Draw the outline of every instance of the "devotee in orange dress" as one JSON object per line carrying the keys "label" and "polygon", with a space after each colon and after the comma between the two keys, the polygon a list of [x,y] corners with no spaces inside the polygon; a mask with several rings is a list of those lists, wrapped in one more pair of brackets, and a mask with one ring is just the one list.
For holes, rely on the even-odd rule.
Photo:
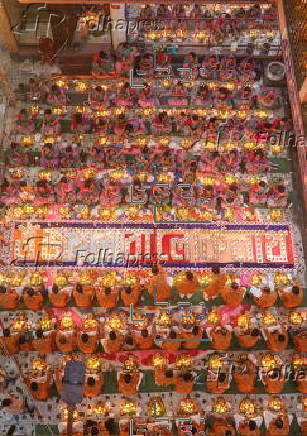
{"label": "devotee in orange dress", "polygon": [[16,291],[12,289],[6,290],[6,288],[2,286],[1,288],[0,286],[0,306],[7,310],[14,310],[18,308],[19,304],[19,296]]}
{"label": "devotee in orange dress", "polygon": [[229,349],[231,345],[232,334],[233,333],[225,328],[220,328],[216,330],[212,330],[210,333],[211,337],[212,347],[217,350],[225,350]]}
{"label": "devotee in orange dress", "polygon": [[220,268],[218,267],[214,267],[212,268],[212,272],[214,275],[213,280],[203,291],[203,293],[204,299],[208,298],[212,298],[216,297],[222,293],[226,284],[227,279],[227,275],[223,273],[220,272]]}
{"label": "devotee in orange dress", "polygon": [[289,308],[293,308],[298,306],[302,303],[304,296],[304,292],[303,290],[300,286],[296,285],[289,290],[287,289],[280,289],[279,295],[282,303],[284,307]]}
{"label": "devotee in orange dress", "polygon": [[176,392],[182,394],[189,394],[192,392],[194,383],[193,376],[190,372],[186,372],[175,377],[174,384],[175,393]]}
{"label": "devotee in orange dress", "polygon": [[20,334],[19,339],[19,345],[20,351],[28,352],[33,350],[32,339],[28,337],[24,334]]}
{"label": "devotee in orange dress", "polygon": [[299,424],[302,435],[303,436],[307,436],[307,420],[302,420],[300,424]]}
{"label": "devotee in orange dress", "polygon": [[181,342],[176,331],[172,330],[169,333],[168,340],[159,341],[163,350],[170,352],[174,352],[180,349],[181,345]]}
{"label": "devotee in orange dress", "polygon": [[24,289],[23,298],[25,306],[29,309],[35,311],[41,310],[43,305],[43,299],[42,295],[38,292],[35,292],[33,288],[27,288],[29,289]]}
{"label": "devotee in orange dress", "polygon": [[206,386],[207,391],[216,394],[221,394],[225,392],[229,389],[230,385],[230,376],[224,373],[214,373],[210,379],[207,375]]}
{"label": "devotee in orange dress", "polygon": [[150,280],[148,286],[148,291],[151,295],[156,296],[156,303],[160,302],[164,302],[168,301],[171,295],[171,288],[167,281],[167,276],[161,266],[155,265],[152,268],[152,272],[153,276]]}
{"label": "devotee in orange dress", "polygon": [[154,338],[153,333],[149,333],[149,331],[147,328],[141,330],[140,334],[135,335],[135,339],[137,347],[137,348],[142,349],[150,349],[153,347],[154,343]]}
{"label": "devotee in orange dress", "polygon": [[69,353],[73,351],[75,347],[75,338],[73,333],[67,334],[67,335],[60,331],[57,331],[56,334],[56,339],[55,339],[58,350],[65,353]]}
{"label": "devotee in orange dress", "polygon": [[273,351],[278,352],[282,351],[287,347],[288,343],[288,334],[286,329],[280,329],[280,330],[272,332],[265,330],[266,341],[268,348],[272,350]]}
{"label": "devotee in orange dress", "polygon": [[140,380],[140,376],[139,372],[135,371],[134,371],[130,373],[120,373],[118,381],[119,392],[125,395],[133,395],[137,393],[137,388]]}
{"label": "devotee in orange dress", "polygon": [[34,350],[40,353],[41,354],[48,354],[52,353],[53,349],[53,335],[49,332],[44,335],[44,333],[41,329],[36,332],[36,337],[32,342]]}
{"label": "devotee in orange dress", "polygon": [[141,290],[139,285],[137,285],[132,288],[131,286],[127,286],[122,289],[121,292],[121,298],[125,306],[130,306],[130,304],[136,305],[140,297]]}
{"label": "devotee in orange dress", "polygon": [[239,392],[244,393],[250,393],[255,392],[256,389],[255,384],[256,380],[257,372],[255,365],[248,358],[237,368],[235,368],[234,377]]}
{"label": "devotee in orange dress", "polygon": [[17,354],[19,351],[19,339],[20,335],[18,334],[11,334],[9,329],[4,329],[3,331],[3,335],[2,339],[0,336],[1,342],[5,348],[5,349],[10,355]]}
{"label": "devotee in orange dress", "polygon": [[199,326],[194,326],[191,331],[188,331],[184,329],[182,329],[181,334],[182,339],[186,339],[183,343],[184,348],[192,350],[193,349],[197,349],[200,345],[202,337],[202,331]]}
{"label": "devotee in orange dress", "polygon": [[50,394],[50,391],[52,383],[50,381],[50,377],[47,377],[47,381],[39,383],[35,381],[27,381],[27,385],[28,385],[31,396],[37,401],[45,401],[49,398]]}
{"label": "devotee in orange dress", "polygon": [[262,292],[260,296],[254,298],[256,305],[263,308],[267,308],[274,305],[277,299],[277,294],[275,291],[271,291],[269,287],[264,287],[263,289],[262,287]]}
{"label": "devotee in orange dress", "polygon": [[256,345],[260,338],[260,332],[257,328],[252,330],[248,329],[248,330],[242,332],[237,336],[240,347],[245,348],[252,348]]}
{"label": "devotee in orange dress", "polygon": [[295,347],[295,349],[301,353],[306,352],[307,352],[307,332],[303,331],[294,336],[293,340]]}
{"label": "devotee in orange dress", "polygon": [[277,370],[278,369],[274,369],[272,370],[267,372],[262,375],[262,379],[264,386],[264,388],[265,392],[273,394],[277,393],[281,393],[283,391],[285,383],[285,379],[281,371]]}
{"label": "devotee in orange dress", "polygon": [[86,333],[82,333],[80,332],[77,337],[77,345],[78,347],[82,353],[87,354],[91,354],[95,352],[97,348],[98,342],[97,334],[90,335]]}
{"label": "devotee in orange dress", "polygon": [[61,308],[66,307],[70,298],[68,291],[64,289],[59,290],[58,286],[55,283],[52,287],[52,290],[48,292],[48,298],[53,307]]}
{"label": "devotee in orange dress", "polygon": [[278,418],[270,422],[269,425],[267,432],[268,436],[288,436],[289,432],[289,427],[290,429],[288,415],[284,413],[282,417],[278,417]]}
{"label": "devotee in orange dress", "polygon": [[240,436],[260,436],[260,429],[257,425],[255,421],[251,420],[247,421],[240,422],[238,430]]}
{"label": "devotee in orange dress", "polygon": [[108,308],[112,308],[117,306],[118,298],[118,292],[117,290],[113,290],[109,287],[105,287],[104,289],[100,288],[96,288],[96,298],[99,306],[102,307]]}
{"label": "devotee in orange dress", "polygon": [[164,368],[157,368],[156,367],[154,377],[155,375],[155,384],[157,384],[163,386],[168,386],[172,384],[174,384],[174,377],[173,370]]}
{"label": "devotee in orange dress", "polygon": [[177,289],[180,296],[185,296],[189,297],[193,295],[193,294],[198,288],[199,287],[199,283],[196,277],[194,277],[193,273],[190,271],[186,271],[186,276],[180,283],[176,284]]}
{"label": "devotee in orange dress", "polygon": [[92,305],[93,295],[93,291],[91,287],[86,287],[84,290],[83,287],[80,283],[77,283],[76,288],[73,292],[73,297],[75,301],[76,306],[81,307],[89,307]]}
{"label": "devotee in orange dress", "polygon": [[100,395],[101,395],[104,381],[104,378],[102,374],[100,374],[99,377],[95,378],[90,375],[87,375],[83,387],[84,396],[90,398],[94,398]]}
{"label": "devotee in orange dress", "polygon": [[63,379],[64,373],[62,369],[56,369],[55,372],[55,383],[57,391],[59,395],[62,395],[63,389]]}
{"label": "devotee in orange dress", "polygon": [[123,336],[119,333],[114,332],[116,331],[110,331],[109,336],[109,338],[104,340],[104,346],[105,352],[109,354],[113,354],[118,352],[120,351],[123,344]]}
{"label": "devotee in orange dress", "polygon": [[206,436],[235,436],[235,428],[224,419],[222,418],[216,418],[211,427],[206,430]]}
{"label": "devotee in orange dress", "polygon": [[231,307],[236,307],[242,304],[245,292],[245,289],[239,286],[237,283],[233,282],[234,283],[231,283],[230,287],[227,286],[222,288],[220,292],[222,297],[225,302],[225,304]]}

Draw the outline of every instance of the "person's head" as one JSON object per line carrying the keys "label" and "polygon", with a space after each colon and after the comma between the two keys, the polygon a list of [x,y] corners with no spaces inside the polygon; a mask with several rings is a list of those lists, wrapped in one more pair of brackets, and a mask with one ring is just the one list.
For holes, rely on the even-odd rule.
{"label": "person's head", "polygon": [[78,293],[82,293],[83,292],[83,288],[81,284],[79,283],[77,283],[76,286],[76,290]]}
{"label": "person's head", "polygon": [[125,344],[129,346],[133,346],[134,343],[133,338],[131,335],[127,335],[129,336],[126,336],[125,340]]}
{"label": "person's head", "polygon": [[177,333],[175,332],[177,331],[171,330],[169,334],[169,338],[172,339],[176,339],[177,337]]}
{"label": "person's head", "polygon": [[117,336],[115,331],[111,330],[113,331],[110,331],[109,336],[110,340],[116,340]]}
{"label": "person's head", "polygon": [[276,369],[274,369],[270,371],[269,374],[269,378],[273,380],[277,380],[279,376],[279,371]]}
{"label": "person's head", "polygon": [[36,336],[38,339],[42,339],[43,337],[43,331],[41,330],[37,330],[36,335]]}
{"label": "person's head", "polygon": [[225,430],[225,434],[224,432],[225,436],[232,436],[232,434],[230,430]]}
{"label": "person's head", "polygon": [[35,293],[33,288],[29,288],[27,292],[29,297],[33,297]]}
{"label": "person's head", "polygon": [[26,343],[26,339],[25,335],[21,335],[19,338],[19,345],[24,345]]}
{"label": "person's head", "polygon": [[193,279],[193,273],[191,271],[187,271],[186,273],[186,277],[188,281],[192,281]]}
{"label": "person's head", "polygon": [[248,425],[250,430],[253,431],[256,429],[256,422],[252,420],[250,420]]}
{"label": "person's head", "polygon": [[186,382],[190,382],[192,379],[192,374],[188,372],[186,374],[185,372],[182,376],[183,380]]}
{"label": "person's head", "polygon": [[107,55],[106,52],[105,52],[101,50],[99,53],[100,60],[101,59],[107,59]]}
{"label": "person's head", "polygon": [[165,377],[169,379],[173,378],[173,370],[169,369],[167,369],[165,373]]}
{"label": "person's head", "polygon": [[90,386],[94,386],[95,384],[95,379],[92,377],[88,377],[87,380],[87,385]]}
{"label": "person's head", "polygon": [[30,386],[32,391],[37,392],[39,387],[38,383],[36,382],[32,382]]}
{"label": "person's head", "polygon": [[0,286],[0,294],[4,294],[6,292],[6,288],[4,286]]}
{"label": "person's head", "polygon": [[110,295],[111,293],[111,288],[109,287],[105,287],[105,295]]}
{"label": "person's head", "polygon": [[149,335],[149,333],[147,329],[142,329],[141,331],[141,335],[142,337],[147,338]]}
{"label": "person's head", "polygon": [[126,384],[129,384],[131,381],[131,375],[128,373],[124,375],[124,380]]}
{"label": "person's head", "polygon": [[222,336],[226,336],[227,334],[227,330],[225,328],[221,328],[220,333]]}
{"label": "person's head", "polygon": [[224,373],[219,373],[218,376],[218,380],[220,383],[224,383],[226,379],[226,374]]}
{"label": "person's head", "polygon": [[268,294],[270,293],[270,288],[268,287],[264,287],[262,290],[263,293]]}
{"label": "person's head", "polygon": [[57,294],[59,291],[58,285],[57,284],[53,284],[52,288],[52,292],[55,294]]}
{"label": "person's head", "polygon": [[299,287],[297,286],[293,286],[292,288],[292,292],[294,295],[298,295],[299,293]]}
{"label": "person's head", "polygon": [[279,185],[277,188],[279,193],[284,193],[285,191],[285,187],[283,185]]}
{"label": "person's head", "polygon": [[99,429],[95,426],[91,428],[91,436],[95,436],[99,435]]}
{"label": "person's head", "polygon": [[231,284],[231,288],[234,290],[238,289],[239,287],[239,286],[236,282],[232,282]]}
{"label": "person's head", "polygon": [[67,342],[67,340],[65,336],[63,335],[59,338],[59,342],[61,345],[65,345]]}
{"label": "person's head", "polygon": [[2,406],[3,408],[8,407],[11,405],[12,401],[10,398],[4,398],[2,402]]}
{"label": "person's head", "polygon": [[283,420],[280,418],[278,418],[275,422],[275,424],[278,429],[282,429],[284,426]]}
{"label": "person's head", "polygon": [[9,337],[10,335],[10,330],[7,328],[3,330],[3,336],[5,337]]}
{"label": "person's head", "polygon": [[132,293],[132,289],[129,285],[128,287],[125,287],[125,290],[126,294],[131,294]]}
{"label": "person's head", "polygon": [[81,335],[81,339],[83,343],[87,343],[89,339],[89,338],[88,334],[84,333]]}
{"label": "person's head", "polygon": [[251,336],[255,337],[259,336],[260,332],[258,329],[253,329],[251,332]]}
{"label": "person's head", "polygon": [[159,272],[158,266],[156,264],[152,266],[152,273],[155,275],[157,275]]}
{"label": "person's head", "polygon": [[282,343],[283,341],[284,343],[286,339],[285,335],[281,334],[279,334],[278,337],[278,341]]}
{"label": "person's head", "polygon": [[220,267],[216,266],[217,267],[212,267],[212,273],[217,274],[221,273],[220,272]]}

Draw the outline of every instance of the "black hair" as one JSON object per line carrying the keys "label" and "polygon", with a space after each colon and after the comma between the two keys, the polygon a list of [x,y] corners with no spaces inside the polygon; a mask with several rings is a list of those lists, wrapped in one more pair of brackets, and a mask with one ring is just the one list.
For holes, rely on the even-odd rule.
{"label": "black hair", "polygon": [[298,295],[299,293],[299,287],[297,286],[293,286],[292,288],[292,292],[293,294]]}
{"label": "black hair", "polygon": [[124,380],[126,384],[129,384],[131,381],[131,375],[128,373],[124,375]]}
{"label": "black hair", "polygon": [[92,377],[88,377],[87,381],[87,385],[90,386],[94,386],[95,384],[95,379]]}
{"label": "black hair", "polygon": [[147,337],[149,336],[149,333],[147,329],[142,329],[141,332],[141,336],[146,338]]}
{"label": "black hair", "polygon": [[11,405],[12,401],[10,398],[5,398],[2,402],[2,407],[9,407]]}
{"label": "black hair", "polygon": [[107,295],[111,294],[111,288],[109,287],[105,287],[105,294]]}
{"label": "black hair", "polygon": [[84,333],[81,335],[81,338],[82,342],[87,343],[89,338],[88,334]]}
{"label": "black hair", "polygon": [[81,284],[79,283],[77,283],[76,286],[76,290],[78,293],[82,293],[83,292],[83,288]]}
{"label": "black hair", "polygon": [[111,330],[113,331],[110,331],[109,336],[110,340],[115,340],[117,336],[115,331]]}
{"label": "black hair", "polygon": [[53,284],[52,288],[52,292],[56,294],[59,292],[59,289],[57,284]]}
{"label": "black hair", "polygon": [[219,373],[218,376],[218,382],[223,383],[226,381],[226,374],[224,373]]}
{"label": "black hair", "polygon": [[188,382],[192,380],[192,374],[190,373],[184,373],[182,376],[183,380],[186,382]]}
{"label": "black hair", "polygon": [[10,335],[10,330],[7,328],[3,330],[3,336],[5,337],[9,337]]}
{"label": "black hair", "polygon": [[39,386],[37,382],[32,382],[30,386],[32,391],[37,392],[39,388]]}
{"label": "black hair", "polygon": [[186,274],[186,276],[187,280],[192,281],[193,279],[193,273],[191,271],[187,271]]}
{"label": "black hair", "polygon": [[278,337],[278,341],[281,342],[285,342],[286,338],[285,335],[281,334],[279,334]]}
{"label": "black hair", "polygon": [[37,330],[36,334],[37,338],[41,339],[42,337],[43,339],[43,331],[41,330]]}
{"label": "black hair", "polygon": [[256,429],[256,422],[252,420],[250,420],[248,425],[250,430],[253,431]]}

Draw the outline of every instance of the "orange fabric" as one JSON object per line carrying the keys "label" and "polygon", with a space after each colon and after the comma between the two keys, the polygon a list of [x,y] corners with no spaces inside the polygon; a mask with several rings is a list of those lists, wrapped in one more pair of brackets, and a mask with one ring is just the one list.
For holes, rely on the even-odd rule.
{"label": "orange fabric", "polygon": [[229,287],[226,287],[221,290],[221,295],[223,299],[225,302],[225,304],[231,307],[235,307],[241,305],[243,300],[245,290],[243,288],[233,289]]}
{"label": "orange fabric", "polygon": [[273,394],[277,393],[281,393],[283,391],[285,383],[285,381],[284,379],[280,377],[277,379],[270,379],[265,373],[263,376],[263,381],[265,392]]}
{"label": "orange fabric", "polygon": [[62,370],[56,370],[55,375],[55,383],[57,391],[59,395],[62,395],[63,387],[62,379],[64,374]]}
{"label": "orange fabric", "polygon": [[249,428],[248,421],[247,423],[243,422],[242,421],[239,425],[239,429],[238,430],[240,435],[243,436],[260,436],[260,431],[259,427],[256,426],[255,430],[250,430]]}
{"label": "orange fabric", "polygon": [[182,377],[178,376],[174,378],[174,388],[175,392],[182,394],[188,395],[189,394],[193,391],[194,379],[193,381],[193,377],[191,381],[186,382]]}
{"label": "orange fabric", "polygon": [[245,374],[236,373],[235,372],[234,377],[237,387],[237,389],[242,393],[251,393],[255,391],[255,386],[256,374],[254,374],[249,372]]}
{"label": "orange fabric", "polygon": [[76,291],[73,291],[73,297],[75,301],[76,306],[81,307],[88,307],[92,305],[93,294],[84,290],[80,293]]}
{"label": "orange fabric", "polygon": [[244,335],[239,335],[237,336],[240,347],[245,348],[253,348],[259,340],[259,336],[252,336],[249,334],[242,334]]}
{"label": "orange fabric", "polygon": [[307,334],[302,332],[295,336],[294,337],[293,339],[296,350],[302,353],[305,352],[307,352]]}
{"label": "orange fabric", "polygon": [[205,433],[204,432],[205,427],[203,423],[197,423],[192,421],[192,423],[188,418],[186,422],[182,422],[181,425],[177,425],[177,428],[178,436],[189,436],[189,431],[191,431],[191,427],[195,427],[197,431],[198,432],[194,435],[197,436],[201,436]]}
{"label": "orange fabric", "polygon": [[205,293],[208,298],[212,298],[217,296],[221,294],[223,292],[227,279],[227,275],[222,273],[218,273],[220,274],[215,274],[214,280],[213,281],[209,286],[205,288],[203,292]]}
{"label": "orange fabric", "polygon": [[96,297],[98,304],[100,307],[111,308],[116,307],[118,299],[118,292],[113,292],[113,290],[110,294],[106,295],[104,291],[105,290],[97,290],[96,293]]}
{"label": "orange fabric", "polygon": [[48,354],[52,353],[53,349],[53,338],[51,334],[49,334],[49,335],[43,338],[39,339],[34,339],[33,342],[33,346],[34,350],[35,350],[41,354]]}
{"label": "orange fabric", "polygon": [[284,414],[283,420],[284,424],[283,428],[281,429],[278,428],[275,424],[275,420],[271,422],[270,423],[268,429],[268,433],[267,431],[268,436],[288,436],[289,430],[289,425],[288,416]]}
{"label": "orange fabric", "polygon": [[149,334],[148,337],[144,337],[141,335],[135,335],[135,339],[137,347],[140,349],[150,349],[153,347],[154,343],[154,336],[151,334]]}
{"label": "orange fabric", "polygon": [[202,332],[200,328],[199,331],[197,335],[195,335],[191,332],[190,332],[183,330],[182,329],[181,335],[183,339],[186,339],[183,343],[184,348],[189,350],[196,349],[200,346],[201,342],[201,340],[197,341],[196,339],[201,339],[202,337]]}
{"label": "orange fabric", "polygon": [[235,428],[225,422],[225,420],[221,419],[216,419],[214,423],[213,424],[212,428],[208,429],[207,428],[206,435],[209,436],[225,436],[225,433],[227,430],[231,432],[231,436],[235,436]]}
{"label": "orange fabric", "polygon": [[38,401],[45,401],[49,398],[50,394],[50,390],[51,386],[49,382],[39,383],[38,384],[38,389],[37,391],[33,391],[30,386],[31,384],[30,380],[29,382],[26,383],[28,384],[30,393],[33,398],[34,399]]}
{"label": "orange fabric", "polygon": [[135,286],[132,288],[132,292],[129,294],[126,293],[125,290],[122,290],[121,293],[121,298],[125,306],[129,306],[131,304],[136,305],[140,297],[140,295],[141,291],[139,286]]}
{"label": "orange fabric", "polygon": [[[266,331],[267,339],[266,343],[267,343],[268,348],[272,350],[273,351],[278,352],[282,351],[287,347],[288,343],[288,335],[287,331],[271,332]],[[280,334],[284,334],[286,338],[285,337],[285,341],[281,342],[278,341],[278,335]]]}
{"label": "orange fabric", "polygon": [[306,379],[301,379],[299,376],[296,381],[297,389],[298,392],[305,394],[307,393],[307,383]]}
{"label": "orange fabric", "polygon": [[299,306],[302,302],[304,297],[304,293],[302,288],[300,286],[299,290],[299,294],[297,295],[296,295],[291,292],[292,293],[285,292],[287,293],[281,293],[280,296],[281,301],[284,307],[289,308],[293,308]]}
{"label": "orange fabric", "polygon": [[185,295],[192,294],[196,291],[199,286],[199,283],[196,278],[193,278],[193,280],[184,279],[184,280],[176,285],[177,289],[179,294],[183,294]]}
{"label": "orange fabric", "polygon": [[305,421],[303,421],[300,426],[301,427],[302,435],[303,436],[307,436],[307,420]]}
{"label": "orange fabric", "polygon": [[277,299],[277,293],[275,292],[271,292],[268,294],[263,293],[260,297],[254,299],[256,304],[260,307],[266,308],[274,305]]}
{"label": "orange fabric", "polygon": [[8,337],[2,337],[1,340],[6,349],[9,354],[17,354],[19,351],[18,338],[19,340],[19,334],[14,334]]}
{"label": "orange fabric", "polygon": [[56,294],[52,292],[49,292],[48,297],[51,304],[55,307],[59,308],[66,307],[68,303],[69,299],[69,293],[66,291],[60,291],[60,292]]}
{"label": "orange fabric", "polygon": [[[75,342],[74,337],[74,333],[68,335],[64,335],[61,331],[58,331],[56,334],[56,345],[59,351],[64,352],[72,352],[74,349]],[[60,343],[60,339],[61,337],[65,337],[66,341],[66,343],[62,344]]]}
{"label": "orange fabric", "polygon": [[161,346],[165,351],[172,352],[179,350],[181,346],[181,341],[177,337],[176,340],[169,340],[159,342],[162,344]]}
{"label": "orange fabric", "polygon": [[215,380],[207,380],[206,383],[206,389],[211,393],[217,394],[221,394],[225,392],[229,389],[229,380],[227,377],[224,383],[218,381],[217,376]]}
{"label": "orange fabric", "polygon": [[92,386],[88,385],[86,380],[84,384],[84,396],[88,397],[89,398],[93,398],[98,396],[101,394],[104,381],[104,377],[102,375],[98,378],[100,379],[95,379],[95,384]]}
{"label": "orange fabric", "polygon": [[0,305],[5,309],[10,310],[14,310],[18,308],[19,304],[19,297],[17,293],[15,292],[6,292],[5,294],[1,294],[0,297]]}
{"label": "orange fabric", "polygon": [[120,374],[118,384],[120,394],[121,393],[125,395],[132,395],[136,394],[137,390],[137,385],[139,381],[140,375],[138,372],[134,371],[135,372],[130,373],[131,377],[131,380],[129,384],[125,383],[124,378],[124,374],[122,373]]}
{"label": "orange fabric", "polygon": [[89,336],[88,335],[88,340],[86,343],[82,341],[81,337],[82,333],[79,333],[77,339],[77,345],[80,350],[85,354],[91,354],[95,352],[97,348],[97,342],[98,338],[97,335]]}
{"label": "orange fabric", "polygon": [[26,292],[23,297],[25,306],[29,309],[34,311],[41,310],[43,305],[43,298],[41,294],[36,294],[31,297]]}
{"label": "orange fabric", "polygon": [[217,350],[226,350],[230,348],[231,344],[232,334],[231,332],[227,330],[226,334],[224,335],[221,334],[220,330],[216,331],[211,331],[212,345],[213,348]]}
{"label": "orange fabric", "polygon": [[155,376],[155,383],[162,386],[169,386],[169,385],[174,383],[174,377],[170,378],[168,378],[165,376],[166,368],[162,368],[164,369],[155,369],[154,378]]}
{"label": "orange fabric", "polygon": [[155,288],[156,286],[156,302],[163,302],[168,301],[171,295],[171,288],[168,284],[167,282],[167,278],[164,272],[160,272],[155,276],[153,276],[150,280],[148,287],[148,292],[152,295],[154,295]]}
{"label": "orange fabric", "polygon": [[119,351],[120,351],[121,348],[123,344],[123,336],[118,334],[115,340],[110,340],[112,339],[105,340],[104,345],[105,352],[109,354],[113,354]]}

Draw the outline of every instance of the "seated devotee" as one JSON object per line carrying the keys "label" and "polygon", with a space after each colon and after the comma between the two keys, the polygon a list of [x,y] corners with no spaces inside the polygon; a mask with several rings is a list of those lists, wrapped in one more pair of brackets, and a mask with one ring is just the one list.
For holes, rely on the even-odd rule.
{"label": "seated devotee", "polygon": [[103,342],[104,349],[106,353],[111,354],[116,353],[121,350],[123,343],[124,340],[123,335],[118,332],[112,331],[111,332],[110,330],[108,339],[104,339],[104,344]]}
{"label": "seated devotee", "polygon": [[29,389],[30,395],[37,401],[46,401],[49,397],[52,384],[52,375],[49,373],[41,377],[45,379],[44,381],[33,381],[30,379],[25,381]]}
{"label": "seated devotee", "polygon": [[136,348],[136,344],[135,337],[134,333],[132,331],[128,331],[128,333],[124,336],[123,340],[122,349],[125,350],[132,350]]}
{"label": "seated devotee", "polygon": [[171,92],[172,97],[168,99],[168,104],[172,106],[186,106],[188,103],[187,95],[187,91],[185,87],[184,86],[182,81],[178,81],[176,85],[173,88]]}
{"label": "seated devotee", "polygon": [[93,290],[89,287],[85,287],[85,288],[79,283],[77,283],[76,286],[75,290],[73,290],[72,295],[75,301],[76,306],[81,307],[89,307],[92,305],[92,301],[94,296],[93,294]]}
{"label": "seated devotee", "polygon": [[240,328],[240,331],[236,330],[236,336],[237,336],[240,347],[245,348],[253,348],[257,343],[260,339],[260,331],[257,329],[253,329],[241,330]]}
{"label": "seated devotee", "polygon": [[207,427],[206,432],[206,436],[235,436],[235,430],[234,426],[230,423],[228,422],[226,418],[214,418],[214,419],[211,425]]}
{"label": "seated devotee", "polygon": [[120,293],[121,299],[123,302],[125,306],[130,306],[130,304],[136,305],[138,303],[140,296],[141,292],[141,288],[138,284],[132,287],[130,286],[126,286],[122,288]]}
{"label": "seated devotee", "polygon": [[168,301],[171,295],[171,287],[168,283],[167,276],[162,267],[158,265],[154,265],[152,268],[152,275],[149,280],[147,288],[149,293],[154,296],[155,304],[159,304],[159,302],[164,302]]}
{"label": "seated devotee", "polygon": [[181,347],[181,339],[177,332],[174,330],[170,330],[170,331],[167,338],[161,341],[157,341],[158,345],[160,345],[161,346],[163,350],[170,352],[174,352],[180,349]]}
{"label": "seated devotee", "polygon": [[38,330],[36,333],[36,337],[32,342],[34,350],[40,353],[41,354],[48,354],[52,353],[53,350],[54,338],[53,332],[45,332],[42,330]]}
{"label": "seated devotee", "polygon": [[238,432],[240,436],[260,436],[261,432],[260,429],[255,420],[247,418],[246,419],[240,422],[238,428]]}
{"label": "seated devotee", "polygon": [[262,374],[262,381],[264,385],[265,392],[273,394],[274,393],[280,393],[283,391],[286,380],[285,381],[285,376],[280,369],[273,369]]}
{"label": "seated devotee", "polygon": [[69,301],[70,297],[68,291],[64,289],[66,288],[60,289],[55,283],[50,290],[48,292],[48,298],[53,307],[61,308],[66,307]]}
{"label": "seated devotee", "polygon": [[190,298],[197,289],[199,287],[199,283],[197,279],[193,274],[191,271],[187,271],[185,277],[178,283],[176,285],[180,297],[185,297]]}
{"label": "seated devotee", "polygon": [[152,349],[152,348],[154,344],[154,336],[151,325],[150,327],[142,329],[142,330],[134,335],[135,337],[136,347],[139,349],[143,350],[148,349]]}
{"label": "seated devotee", "polygon": [[278,418],[272,420],[269,424],[267,430],[267,435],[270,436],[288,436],[290,427],[289,423],[289,419],[287,414],[283,414],[283,415],[278,417]]}
{"label": "seated devotee", "polygon": [[264,329],[263,331],[263,335],[269,349],[273,351],[278,352],[282,351],[287,348],[289,339],[288,337],[288,333],[286,328],[281,328],[271,331],[267,330],[269,329]]}
{"label": "seated devotee", "polygon": [[293,340],[295,348],[298,352],[302,353],[307,352],[307,332],[305,331],[303,331],[294,336]]}
{"label": "seated devotee", "polygon": [[88,374],[86,375],[83,387],[83,392],[85,397],[90,398],[94,398],[100,395],[101,395],[104,382],[104,376],[101,372],[99,375],[95,374]]}
{"label": "seated devotee", "polygon": [[219,327],[207,332],[208,336],[211,339],[212,347],[217,350],[226,350],[230,348],[231,344],[232,336],[232,332],[229,330],[223,327]]}
{"label": "seated devotee", "polygon": [[4,347],[5,351],[10,354],[12,355],[14,354],[18,354],[19,350],[19,339],[20,335],[18,334],[11,334],[10,330],[7,328],[3,330],[3,334],[2,338],[0,335],[0,341],[1,347]]}
{"label": "seated devotee", "polygon": [[206,390],[211,393],[218,394],[222,394],[226,392],[230,387],[231,379],[231,375],[230,373],[213,371],[209,370],[206,379]]}
{"label": "seated devotee", "polygon": [[6,394],[4,399],[3,399],[1,404],[2,408],[3,411],[11,416],[17,416],[27,412],[33,417],[34,415],[34,407],[30,407],[28,403],[27,398],[21,397],[16,396],[18,395],[12,394]]}
{"label": "seated devotee", "polygon": [[137,371],[133,371],[128,373],[123,372],[119,374],[118,375],[118,384],[119,392],[125,395],[133,395],[137,393],[139,385],[141,381],[141,376],[139,372]]}
{"label": "seated devotee", "polygon": [[175,377],[173,383],[175,392],[181,394],[185,394],[187,395],[191,393],[193,389],[194,381],[193,374],[190,372],[186,372],[181,374],[180,374]]}
{"label": "seated devotee", "polygon": [[41,310],[43,305],[43,297],[40,292],[36,292],[33,288],[24,288],[23,293],[23,299],[24,303],[27,308],[32,310],[35,311]]}
{"label": "seated devotee", "polygon": [[17,292],[13,289],[7,289],[3,286],[1,286],[0,289],[0,306],[5,309],[8,310],[14,310],[18,308],[19,304],[19,296]]}
{"label": "seated devotee", "polygon": [[288,308],[293,308],[299,306],[302,302],[304,297],[304,293],[303,288],[297,285],[293,285],[295,286],[291,286],[280,288],[278,290],[279,296],[282,303],[284,307]]}
{"label": "seated devotee", "polygon": [[98,345],[98,341],[97,332],[91,332],[87,333],[83,332],[79,332],[77,336],[77,346],[82,353],[87,354],[93,354],[96,350]]}
{"label": "seated devotee", "polygon": [[271,290],[269,287],[264,287],[256,294],[257,296],[254,295],[254,300],[257,306],[264,308],[270,307],[274,305],[277,299],[277,294],[275,290]]}
{"label": "seated devotee", "polygon": [[116,307],[118,302],[119,294],[117,289],[116,288],[112,290],[110,287],[96,287],[95,289],[97,302],[100,307],[111,308]]}
{"label": "seated devotee", "polygon": [[224,286],[221,290],[221,295],[223,299],[225,302],[225,304],[231,307],[236,307],[242,304],[243,299],[245,294],[245,288],[241,287],[236,282],[232,282],[230,286]]}
{"label": "seated devotee", "polygon": [[163,386],[168,386],[174,384],[175,377],[172,369],[168,369],[168,368],[163,367],[161,368],[155,368],[154,378],[155,380],[155,384]]}
{"label": "seated devotee", "polygon": [[56,341],[56,346],[58,350],[64,353],[70,353],[74,350],[75,346],[75,336],[74,332],[69,331],[69,332],[59,330],[56,332],[55,343]]}
{"label": "seated devotee", "polygon": [[32,339],[32,337],[24,332],[23,333],[19,335],[19,347],[20,351],[23,351],[27,353],[33,350]]}
{"label": "seated devotee", "polygon": [[183,347],[190,350],[197,349],[199,348],[203,334],[202,330],[199,326],[195,325],[191,330],[187,330],[183,328],[181,330],[181,336],[184,341],[183,342]]}
{"label": "seated devotee", "polygon": [[242,393],[252,393],[256,391],[256,386],[255,388],[257,374],[257,370],[255,365],[252,361],[248,356],[244,356],[239,361],[237,366],[235,366],[234,373],[234,379],[236,383],[238,391]]}

